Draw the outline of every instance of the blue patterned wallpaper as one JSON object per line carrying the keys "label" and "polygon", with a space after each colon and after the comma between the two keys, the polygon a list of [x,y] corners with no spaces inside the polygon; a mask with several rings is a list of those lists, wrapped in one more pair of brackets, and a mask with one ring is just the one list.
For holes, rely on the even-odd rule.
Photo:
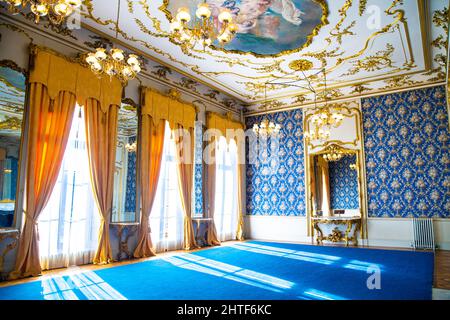
{"label": "blue patterned wallpaper", "polygon": [[[254,164],[247,163],[246,169],[247,187],[247,214],[253,215],[298,216],[305,216],[306,212],[304,174],[304,165],[302,109],[292,110],[265,115],[271,120],[282,125],[281,129],[278,155],[279,161],[271,161],[272,153],[270,149]],[[247,128],[252,128],[254,123],[258,123],[263,120],[263,116],[255,116],[246,118],[246,124]]]}
{"label": "blue patterned wallpaper", "polygon": [[340,160],[335,162],[329,162],[330,195],[331,209],[359,209],[359,199],[357,175],[356,170],[350,169],[350,164],[356,164],[356,155],[347,155]]}
{"label": "blue patterned wallpaper", "polygon": [[194,192],[195,215],[199,216],[203,216],[203,197],[202,186],[203,182],[202,177],[202,159],[203,153],[202,149],[203,139],[203,134],[202,123],[198,120],[195,125],[195,153],[194,158],[195,156],[194,179]]}
{"label": "blue patterned wallpaper", "polygon": [[[133,152],[128,153],[127,174],[125,202],[125,212],[136,212],[136,154],[137,153]],[[136,140],[136,136],[129,138],[128,142],[131,144]]]}
{"label": "blue patterned wallpaper", "polygon": [[366,163],[369,217],[450,217],[450,166],[448,120],[444,86],[435,87],[363,99],[362,104],[364,131],[364,140]]}

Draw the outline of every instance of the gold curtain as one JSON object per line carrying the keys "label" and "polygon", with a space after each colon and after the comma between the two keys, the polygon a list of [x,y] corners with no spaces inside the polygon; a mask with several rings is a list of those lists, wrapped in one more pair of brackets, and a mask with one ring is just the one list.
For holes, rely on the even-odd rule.
{"label": "gold curtain", "polygon": [[31,52],[34,57],[32,64],[32,71],[30,75],[30,83],[40,83],[46,86],[51,100],[55,100],[61,91],[71,92],[76,96],[76,100],[79,105],[85,105],[86,101],[90,98],[94,99],[98,101],[103,112],[106,113],[111,105],[120,105],[122,96],[122,85],[118,78],[106,76],[99,77],[92,73],[90,69],[71,61],[67,58],[48,49],[32,45]]}
{"label": "gold curtain", "polygon": [[[229,113],[225,116],[212,112],[207,112],[207,130],[215,130],[214,134],[219,134],[219,136],[215,136],[210,139],[214,144],[211,153],[215,152],[216,145],[215,144],[216,141],[221,135],[227,138],[227,144],[232,138],[236,141],[238,156],[237,172],[238,176],[237,197],[238,195],[238,224],[236,232],[236,239],[241,241],[244,240],[244,216],[245,208],[244,204],[245,198],[244,180],[245,168],[244,164],[245,150],[244,127],[242,123],[231,119],[231,114]],[[208,217],[214,218],[214,211],[215,193],[211,191],[215,188],[215,172],[216,168],[215,164],[210,161],[207,167],[207,173],[208,171],[206,186],[207,184],[208,195],[207,199]],[[216,242],[221,243],[217,239],[217,232],[214,223],[210,223],[208,230],[208,244],[212,245]],[[237,135],[229,136],[227,130],[232,130],[231,132],[236,133],[236,131],[240,131],[241,135]]]}
{"label": "gold curtain", "polygon": [[151,117],[147,115],[143,115],[141,121],[141,134],[140,149],[139,153],[140,157],[140,173],[141,193],[142,213],[139,233],[138,244],[134,252],[134,257],[137,258],[147,257],[155,255],[152,246],[149,223],[149,219],[156,193],[160,172],[163,149],[165,130],[165,121],[161,119],[156,126]]}
{"label": "gold curtain", "polygon": [[324,160],[322,156],[317,156],[317,177],[318,175],[317,181],[318,187],[317,185],[319,195],[318,202],[324,216],[331,216],[330,199],[330,194],[329,171],[329,167],[328,162]]}
{"label": "gold curtain", "polygon": [[210,146],[211,158],[208,158],[205,164],[206,166],[206,180],[204,180],[204,185],[206,185],[206,196],[204,200],[206,205],[204,205],[206,217],[211,219],[207,225],[207,238],[206,240],[207,244],[212,246],[216,245],[220,245],[214,220],[215,204],[216,177],[216,162],[211,159],[215,159],[216,147],[216,139],[219,137],[211,136]]}
{"label": "gold curtain", "polygon": [[95,197],[101,216],[101,223],[99,233],[99,241],[98,248],[92,263],[108,263],[113,260],[109,234],[109,227],[111,215],[113,199],[115,160],[117,135],[118,113],[118,106],[114,105],[109,108],[104,113],[99,102],[93,99],[87,99],[85,107],[85,115],[87,146],[91,176],[91,180]]}
{"label": "gold curtain", "polygon": [[9,275],[11,279],[30,276],[38,276],[41,272],[39,257],[38,235],[37,224],[39,216],[49,200],[58,177],[72,122],[76,101],[74,94],[66,91],[59,92],[55,100],[51,100],[46,86],[40,83],[30,83],[29,88],[29,108],[27,156],[26,195],[26,206],[25,223],[21,234],[14,272]]}
{"label": "gold curtain", "polygon": [[238,166],[237,170],[238,180],[237,178],[238,186],[238,223],[236,235],[236,240],[243,241],[244,239],[244,223],[245,201],[245,144],[245,140],[239,143],[239,139],[237,139],[238,161],[237,166]]}
{"label": "gold curtain", "polygon": [[143,88],[143,98],[142,115],[147,115],[151,117],[155,125],[157,125],[161,119],[167,120],[169,123],[172,130],[176,128],[178,124],[187,129],[194,127],[196,118],[196,110],[194,106],[164,95],[149,88]]}
{"label": "gold curtain", "polygon": [[[155,126],[159,124],[161,120],[167,120],[173,133],[178,140],[176,144],[177,152],[177,166],[179,186],[182,202],[184,214],[184,249],[189,250],[198,247],[195,238],[192,222],[193,171],[193,159],[194,147],[192,139],[194,136],[194,129],[196,117],[196,108],[192,105],[178,100],[160,93],[149,88],[142,88],[142,116],[148,116],[153,122]],[[184,130],[189,131],[189,136],[185,137],[179,134]]]}
{"label": "gold curtain", "polygon": [[194,136],[194,128],[184,129],[182,125],[177,124],[174,131],[176,140],[177,160],[178,178],[181,197],[184,214],[184,250],[191,250],[197,248],[198,246],[196,242],[193,228],[192,215],[193,182],[193,164],[194,144],[192,140]]}
{"label": "gold curtain", "polygon": [[[20,240],[15,269],[10,275],[12,279],[28,276],[35,276],[41,273],[39,258],[37,221],[41,212],[45,207],[50,197],[57,179],[71,127],[73,115],[76,104],[84,105],[89,99],[96,101],[97,107],[106,113],[110,105],[120,105],[122,93],[122,85],[118,79],[106,76],[99,78],[88,69],[62,55],[44,47],[30,45],[31,52],[30,75],[28,89],[29,105],[27,117],[28,143],[27,147],[26,205],[25,222]],[[95,145],[99,144],[97,140],[91,142]],[[114,167],[110,170],[113,174]]]}

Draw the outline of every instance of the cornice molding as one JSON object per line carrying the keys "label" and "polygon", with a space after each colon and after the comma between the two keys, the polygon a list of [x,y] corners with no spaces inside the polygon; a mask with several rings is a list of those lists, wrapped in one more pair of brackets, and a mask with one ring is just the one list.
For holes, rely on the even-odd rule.
{"label": "cornice molding", "polygon": [[[332,99],[327,102],[328,104],[335,103],[340,103],[350,101],[354,101],[360,99],[385,95],[426,88],[447,85],[443,81],[429,84],[413,86],[405,88],[401,88],[379,92],[375,92],[361,95],[349,96],[341,98]],[[275,109],[253,112],[244,113],[244,118],[266,114],[277,113],[277,112],[288,111],[299,109],[307,108],[315,104],[312,101],[311,103],[301,104],[295,104],[288,107],[282,107]],[[324,102],[319,102],[321,103],[317,103],[317,106],[321,106],[325,104]]]}

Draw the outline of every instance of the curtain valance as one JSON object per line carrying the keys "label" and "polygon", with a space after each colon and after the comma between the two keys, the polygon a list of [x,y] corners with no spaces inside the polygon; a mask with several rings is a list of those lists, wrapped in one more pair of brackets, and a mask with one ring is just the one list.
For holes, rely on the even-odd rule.
{"label": "curtain valance", "polygon": [[101,112],[106,112],[111,105],[120,106],[122,94],[122,84],[116,77],[102,76],[100,77],[96,75],[89,69],[75,62],[72,62],[65,58],[49,51],[43,48],[33,47],[34,61],[33,68],[30,75],[30,83],[40,83],[46,86],[51,100],[55,100],[60,92],[64,91],[73,93],[76,97],[78,104],[85,105],[87,99],[91,98],[97,100],[100,104]]}
{"label": "curtain valance", "polygon": [[229,129],[233,129],[235,130],[240,129],[244,129],[244,125],[240,122],[232,120],[230,114],[223,116],[217,113],[213,112],[207,112],[206,125],[208,130],[209,129],[214,129],[218,130],[223,134],[221,135],[226,136],[226,130]]}
{"label": "curtain valance", "polygon": [[196,109],[193,105],[179,101],[148,88],[143,88],[144,92],[143,93],[142,115],[148,115],[152,118],[155,125],[162,119],[166,120],[169,122],[171,129],[175,129],[177,124],[181,125],[184,129],[194,128],[196,117]]}

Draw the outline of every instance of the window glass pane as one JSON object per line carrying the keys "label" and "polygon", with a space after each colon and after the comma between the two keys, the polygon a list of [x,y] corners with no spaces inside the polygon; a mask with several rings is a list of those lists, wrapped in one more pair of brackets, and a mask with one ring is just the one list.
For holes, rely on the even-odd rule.
{"label": "window glass pane", "polygon": [[156,193],[155,199],[150,217],[150,224],[152,241],[157,252],[170,250],[181,249],[183,242],[183,214],[180,193],[178,185],[178,178],[176,154],[176,147],[175,142],[172,136],[169,124],[166,122],[165,134],[161,170]]}
{"label": "window glass pane", "polygon": [[215,211],[214,218],[219,240],[223,241],[235,239],[237,228],[238,217],[237,206],[237,148],[234,140],[230,140],[229,145],[224,137],[219,138],[216,150],[216,184],[215,207]]}
{"label": "window glass pane", "polygon": [[90,263],[97,248],[98,242],[98,234],[100,223],[100,215],[96,206],[91,185],[84,122],[84,115],[81,107],[76,107],[69,138],[56,184],[47,205],[39,217],[39,244],[42,269],[48,269]]}

